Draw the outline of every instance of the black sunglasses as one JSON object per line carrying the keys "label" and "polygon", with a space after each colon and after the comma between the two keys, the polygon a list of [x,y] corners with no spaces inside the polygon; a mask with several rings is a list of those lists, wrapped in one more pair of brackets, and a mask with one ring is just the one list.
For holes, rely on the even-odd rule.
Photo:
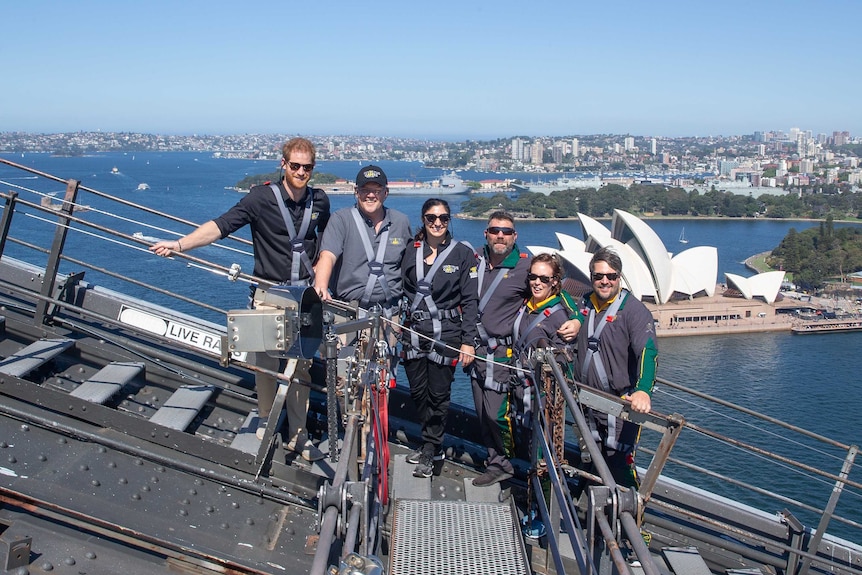
{"label": "black sunglasses", "polygon": [[311,172],[314,168],[314,164],[305,164],[293,162],[286,162],[286,163],[290,170],[295,172],[300,170],[300,168],[304,168],[306,172]]}
{"label": "black sunglasses", "polygon": [[449,223],[451,218],[450,214],[433,214],[429,213],[423,215],[425,222],[430,225],[434,223],[438,219],[444,225]]}
{"label": "black sunglasses", "polygon": [[486,232],[492,235],[496,235],[501,233],[507,236],[513,235],[515,232],[514,228],[510,227],[500,227],[494,226],[487,228]]}
{"label": "black sunglasses", "polygon": [[551,276],[534,274],[535,273],[529,273],[527,276],[528,281],[533,281],[537,279],[541,281],[544,284],[549,284],[553,278]]}
{"label": "black sunglasses", "polygon": [[592,274],[592,281],[600,281],[604,278],[606,278],[610,281],[616,281],[619,277],[619,273],[615,272],[605,273],[600,273],[596,272]]}

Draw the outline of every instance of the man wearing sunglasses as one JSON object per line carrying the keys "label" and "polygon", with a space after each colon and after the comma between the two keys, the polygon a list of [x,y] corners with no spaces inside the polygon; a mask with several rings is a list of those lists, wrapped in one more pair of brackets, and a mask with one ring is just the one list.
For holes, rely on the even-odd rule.
{"label": "man wearing sunglasses", "polygon": [[[582,383],[630,401],[633,411],[644,413],[651,410],[651,393],[655,382],[657,362],[656,334],[652,315],[642,302],[621,287],[622,261],[618,254],[609,248],[602,248],[593,255],[590,264],[590,278],[593,290],[584,297],[585,320],[577,341],[579,372]],[[594,439],[598,442],[616,482],[620,485],[637,489],[638,481],[634,459],[641,426],[612,416],[588,409],[586,414]]]}
{"label": "man wearing sunglasses", "polygon": [[[478,360],[471,363],[470,372],[474,402],[484,443],[489,452],[485,472],[473,481],[475,486],[487,486],[511,478],[515,472],[511,462],[515,450],[511,390],[510,383],[513,377],[512,339],[515,318],[530,293],[527,278],[530,268],[530,259],[517,249],[514,217],[506,211],[496,211],[490,215],[485,232],[486,243],[479,262],[479,320],[477,327],[479,334],[475,347]],[[563,324],[558,332],[565,341],[573,341],[580,327],[580,314],[577,306],[565,292],[563,298],[571,319]]]}
{"label": "man wearing sunglasses", "polygon": [[[316,150],[308,139],[296,137],[283,144],[281,166],[284,172],[279,182],[254,186],[239,202],[222,215],[203,224],[189,234],[179,239],[159,242],[150,247],[155,254],[166,257],[175,252],[184,252],[224,238],[246,225],[250,225],[254,252],[254,275],[270,284],[308,286],[314,280],[313,264],[318,254],[321,236],[330,218],[330,200],[324,191],[308,185],[315,164]],[[309,388],[305,385],[291,385],[288,392],[287,407],[288,446],[309,461],[322,458],[324,454],[308,440],[306,428]],[[257,434],[261,440],[276,392],[276,377],[256,371],[255,375],[260,423]],[[280,360],[260,352],[255,354],[255,365],[271,371],[280,371]],[[302,381],[310,381],[310,361],[300,360],[292,375]],[[264,307],[265,289],[252,284],[250,306]]]}

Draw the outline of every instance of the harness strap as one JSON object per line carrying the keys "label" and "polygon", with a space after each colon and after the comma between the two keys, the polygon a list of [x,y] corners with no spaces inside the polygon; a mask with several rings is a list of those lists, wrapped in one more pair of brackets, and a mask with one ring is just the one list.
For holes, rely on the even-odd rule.
{"label": "harness strap", "polygon": [[[416,247],[416,262],[417,292],[411,304],[410,310],[411,314],[418,311],[419,306],[424,302],[432,320],[433,338],[439,341],[442,331],[441,316],[432,296],[432,285],[433,279],[437,272],[443,265],[446,259],[456,246],[458,242],[451,242],[444,251],[438,254],[426,276],[424,268],[424,241],[418,241]],[[411,331],[411,345],[415,348],[419,347],[418,335]]]}
{"label": "harness strap", "polygon": [[[485,388],[494,390],[501,391],[503,386],[494,381],[494,351],[501,345],[509,346],[512,342],[512,338],[507,336],[508,342],[504,344],[502,339],[497,339],[490,337],[482,322],[483,313],[493,294],[506,275],[506,270],[499,267],[498,272],[488,287],[488,289],[481,298],[478,305],[478,311],[477,330],[481,344],[486,346],[488,350],[486,361]],[[478,290],[481,295],[484,281],[487,263],[485,257],[481,256],[479,259],[478,272]]]}
{"label": "harness strap", "polygon": [[[432,319],[431,313],[424,310],[418,310],[416,311],[408,312],[406,316],[408,320],[417,321],[421,321],[429,319]],[[438,315],[440,319],[456,319],[461,316],[461,312],[459,308],[449,308],[451,309],[438,310]]]}
{"label": "harness strap", "polygon": [[402,349],[401,356],[403,359],[408,360],[419,358],[426,358],[435,363],[448,366],[455,367],[458,361],[458,357],[446,357],[433,349],[429,351],[422,351],[414,347],[411,347]]}
{"label": "harness strap", "polygon": [[[521,360],[521,354],[528,340],[529,335],[541,322],[549,317],[554,313],[558,311],[566,311],[560,303],[557,303],[536,314],[536,315],[523,333],[520,333],[519,327],[522,321],[524,315],[528,309],[526,305],[522,306],[521,310],[515,320],[513,330],[515,363],[518,368],[523,369],[523,364]],[[523,417],[523,422],[530,422],[532,417],[532,387],[522,371],[518,371],[518,377],[527,385],[524,390],[522,399],[524,412]]]}
{"label": "harness strap", "polygon": [[519,337],[519,325],[524,314],[527,310],[527,305],[523,306],[515,320],[513,331],[513,336],[515,341],[514,348],[519,351],[523,350],[525,344],[530,333],[545,319],[549,317],[554,313],[561,310],[565,311],[563,307],[560,303],[556,303],[537,314],[524,332]]}
{"label": "harness strap", "polygon": [[351,211],[358,230],[367,257],[369,269],[369,276],[360,304],[366,308],[371,302],[375,283],[379,283],[383,289],[384,301],[388,302],[392,300],[391,292],[385,279],[383,265],[386,247],[388,243],[389,229],[388,224],[380,237],[376,255],[373,249],[371,241],[368,236],[367,227],[357,208],[353,207]]}
{"label": "harness strap", "polygon": [[313,209],[313,190],[308,188],[307,199],[305,203],[303,216],[299,231],[295,229],[291,215],[284,204],[280,190],[276,184],[269,184],[279,208],[291,241],[292,256],[291,261],[291,285],[299,285],[300,266],[304,265],[309,274],[310,280],[314,280],[314,273],[312,264],[305,250],[304,240],[310,225]]}
{"label": "harness strap", "polygon": [[[611,393],[608,375],[599,352],[598,354],[601,334],[608,322],[601,320],[596,328],[599,314],[594,307],[590,306],[587,318],[588,340],[587,349],[581,370],[582,381],[586,382],[590,365],[594,364],[603,391]],[[605,441],[606,445],[613,449],[619,449],[619,445],[616,439],[617,420],[615,416],[607,414],[608,436]],[[628,295],[627,290],[622,289],[615,300],[602,315],[602,319],[615,316]],[[594,438],[600,441],[601,439],[590,417],[589,422]]]}

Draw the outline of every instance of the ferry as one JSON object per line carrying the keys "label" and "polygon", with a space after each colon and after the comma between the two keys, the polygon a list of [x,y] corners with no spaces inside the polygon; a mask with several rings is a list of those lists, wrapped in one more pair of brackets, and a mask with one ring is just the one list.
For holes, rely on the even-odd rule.
{"label": "ferry", "polygon": [[[173,291],[159,279],[173,262],[149,254],[146,237],[120,231],[131,210],[141,211],[134,220],[159,217],[161,229],[194,224],[66,179],[0,158],[0,174],[12,169],[40,176],[23,189],[2,192],[0,259],[0,573],[104,574],[129,573],[373,575],[484,574],[860,574],[862,545],[831,533],[839,523],[858,542],[859,518],[836,513],[841,497],[860,497],[862,486],[852,473],[858,447],[813,433],[677,383],[659,379],[660,386],[780,429],[781,435],[838,455],[834,467],[817,466],[772,451],[746,436],[728,437],[686,421],[684,414],[634,413],[627,402],[578,385],[561,374],[553,349],[538,350],[534,372],[541,387],[531,428],[517,430],[533,442],[518,455],[515,478],[491,487],[474,486],[484,455],[473,410],[453,404],[447,424],[446,453],[431,479],[413,477],[406,456],[419,440],[419,425],[405,386],[395,384],[384,332],[395,320],[339,301],[323,304],[311,288],[265,286],[278,310],[227,310]],[[287,450],[280,435],[284,403],[294,381],[280,373],[275,405],[260,441],[250,352],[267,352],[286,361],[314,357],[309,432],[328,457],[311,464]],[[615,485],[582,413],[587,407],[640,423],[657,447],[639,450],[642,482],[637,492]],[[809,504],[706,467],[723,448],[735,462],[752,453],[757,466],[772,462],[805,472],[807,493],[823,492],[825,504]],[[237,266],[223,266],[186,252],[171,256],[224,282],[260,283]],[[66,184],[62,210],[46,208],[26,194]],[[706,477],[709,490],[663,474],[669,462]],[[695,447],[696,465],[677,453],[702,435],[716,440],[707,451]],[[19,211],[53,222],[51,234],[34,234]],[[100,213],[77,214],[72,206],[91,196],[99,197]],[[107,249],[114,255],[110,270],[87,259]],[[354,346],[341,346],[339,335],[362,333]],[[766,500],[763,510],[740,501],[753,494]],[[248,250],[248,240],[230,237],[222,240]],[[112,218],[111,201],[123,217]]]}
{"label": "ferry", "polygon": [[848,319],[817,320],[809,321],[801,321],[795,324],[791,328],[791,332],[797,335],[847,332],[862,331],[862,319]]}

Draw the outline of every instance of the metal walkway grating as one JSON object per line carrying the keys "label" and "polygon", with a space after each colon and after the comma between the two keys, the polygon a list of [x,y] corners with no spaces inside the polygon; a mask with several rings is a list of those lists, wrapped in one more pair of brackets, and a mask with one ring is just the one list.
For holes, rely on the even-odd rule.
{"label": "metal walkway grating", "polygon": [[434,574],[447,575],[527,575],[523,546],[509,504],[480,502],[397,500],[394,518],[394,531],[390,575]]}

